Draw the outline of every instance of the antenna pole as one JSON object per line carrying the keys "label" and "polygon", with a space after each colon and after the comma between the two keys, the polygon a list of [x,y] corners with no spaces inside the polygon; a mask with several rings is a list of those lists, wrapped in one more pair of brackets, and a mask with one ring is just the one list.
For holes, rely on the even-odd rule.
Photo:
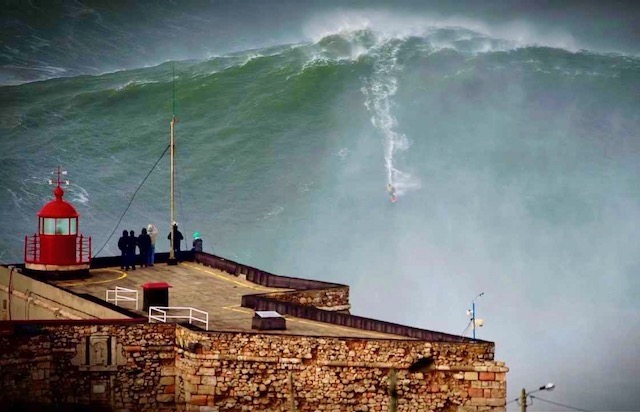
{"label": "antenna pole", "polygon": [[175,64],[172,60],[172,114],[175,118]]}
{"label": "antenna pole", "polygon": [[471,322],[472,320],[473,334],[473,339],[475,342],[476,338],[476,331],[475,312],[475,298],[472,302],[472,317]]}
{"label": "antenna pole", "polygon": [[174,215],[174,165],[175,143],[174,138],[175,120],[175,69],[173,61],[172,64],[172,116],[170,124],[170,217],[171,221],[170,238],[170,247],[169,258],[167,262],[168,265],[177,265],[177,260],[175,255],[174,242],[175,242],[174,235],[174,226],[175,222]]}
{"label": "antenna pole", "polygon": [[475,304],[475,300],[484,295],[484,292],[482,292],[473,299],[472,304],[472,308],[471,319],[473,330],[473,340],[475,343],[476,337],[476,317]]}

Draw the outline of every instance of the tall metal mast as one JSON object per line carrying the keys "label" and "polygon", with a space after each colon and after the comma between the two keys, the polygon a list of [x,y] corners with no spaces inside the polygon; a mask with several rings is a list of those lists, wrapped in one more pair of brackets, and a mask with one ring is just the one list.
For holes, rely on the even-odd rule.
{"label": "tall metal mast", "polygon": [[174,227],[175,223],[174,212],[174,159],[175,149],[174,132],[176,120],[175,113],[175,67],[172,61],[172,116],[170,124],[170,217],[171,221],[170,238],[170,247],[169,258],[167,262],[168,265],[177,265],[177,259],[175,255],[174,244],[175,241],[174,236]]}

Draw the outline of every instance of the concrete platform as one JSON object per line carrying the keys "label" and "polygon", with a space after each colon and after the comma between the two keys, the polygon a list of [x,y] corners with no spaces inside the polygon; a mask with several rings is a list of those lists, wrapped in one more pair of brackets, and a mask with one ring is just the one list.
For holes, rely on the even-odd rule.
{"label": "concrete platform", "polygon": [[378,338],[387,339],[409,339],[404,336],[375,332],[293,317],[286,316],[287,329],[283,331],[257,331],[250,328],[255,311],[240,306],[242,295],[291,290],[265,287],[215,269],[193,262],[182,262],[176,266],[170,266],[163,263],[154,266],[125,271],[119,268],[91,269],[91,278],[80,281],[49,281],[53,284],[76,293],[87,293],[105,301],[107,289],[113,289],[117,286],[139,291],[139,310],[135,310],[135,304],[131,302],[119,302],[119,305],[137,313],[142,317],[147,317],[149,313],[142,311],[142,285],[148,282],[166,282],[172,286],[169,290],[169,306],[191,307],[207,312],[209,316],[209,330],[319,336]]}

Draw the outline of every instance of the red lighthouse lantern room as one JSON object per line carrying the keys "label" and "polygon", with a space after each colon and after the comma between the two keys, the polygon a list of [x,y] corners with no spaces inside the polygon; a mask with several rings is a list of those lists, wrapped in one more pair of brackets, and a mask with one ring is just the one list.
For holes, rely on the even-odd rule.
{"label": "red lighthouse lantern room", "polygon": [[25,268],[33,271],[44,272],[70,273],[75,272],[83,272],[89,269],[91,261],[91,237],[85,238],[79,233],[79,214],[71,204],[63,200],[64,191],[61,186],[60,175],[64,173],[58,168],[58,173],[57,185],[53,192],[56,198],[45,205],[38,214],[38,231],[35,235],[25,237],[24,257]]}

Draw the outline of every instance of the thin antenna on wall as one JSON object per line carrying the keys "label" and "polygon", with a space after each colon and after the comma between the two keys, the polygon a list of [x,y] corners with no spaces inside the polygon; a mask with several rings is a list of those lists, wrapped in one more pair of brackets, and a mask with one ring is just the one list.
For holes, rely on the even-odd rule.
{"label": "thin antenna on wall", "polygon": [[472,336],[473,341],[477,340],[476,339],[476,328],[484,326],[484,320],[476,317],[476,312],[475,303],[478,298],[484,295],[484,291],[475,297],[472,301],[472,305],[471,309],[467,309],[466,313],[470,318],[469,322],[461,335],[464,338],[470,328],[473,331]]}

